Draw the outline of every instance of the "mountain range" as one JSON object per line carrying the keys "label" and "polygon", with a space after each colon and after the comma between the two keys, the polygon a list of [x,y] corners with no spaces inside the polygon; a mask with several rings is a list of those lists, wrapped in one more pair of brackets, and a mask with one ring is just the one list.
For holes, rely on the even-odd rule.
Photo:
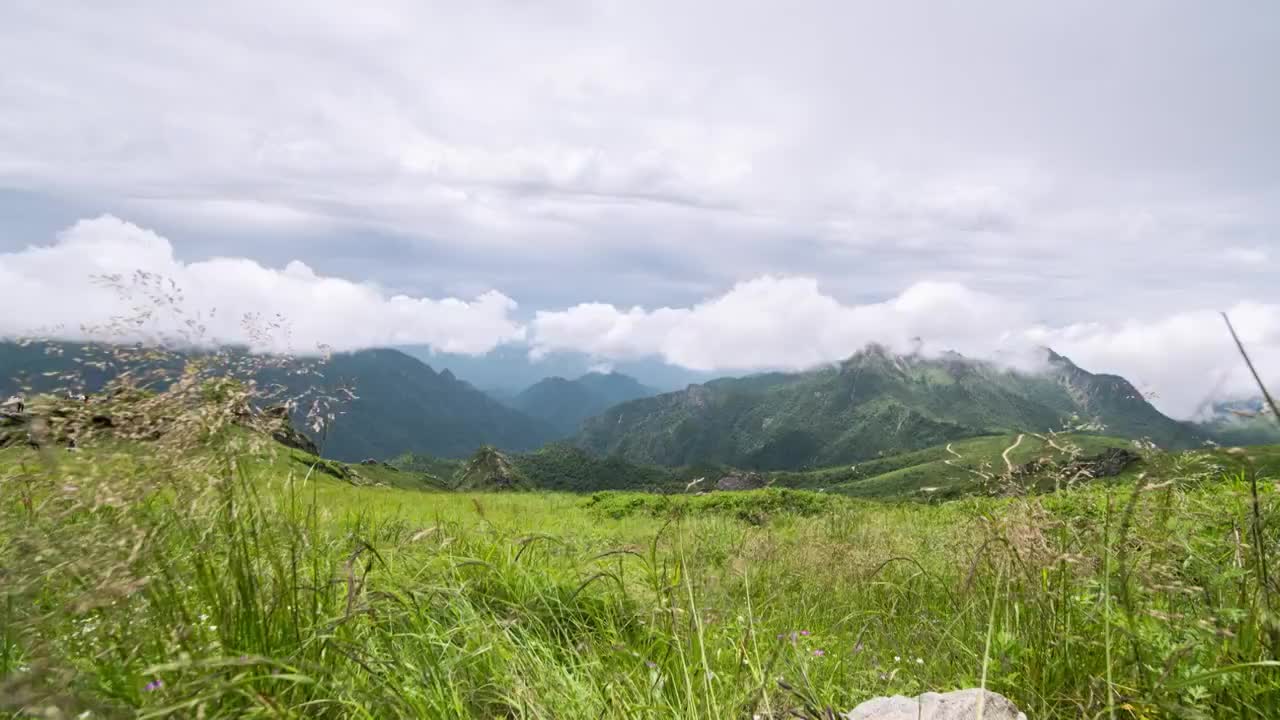
{"label": "mountain range", "polygon": [[934,359],[919,355],[898,355],[872,345],[836,366],[797,373],[770,373],[691,386],[685,390],[623,403],[586,422],[574,442],[593,453],[619,456],[634,462],[678,466],[702,461],[755,469],[800,469],[851,462],[928,447],[964,438],[998,433],[1082,430],[1134,439],[1146,438],[1164,448],[1192,447],[1204,439],[1195,427],[1163,416],[1127,381],[1117,376],[1088,373],[1061,355],[1045,350],[1044,367],[1027,373],[948,353]]}
{"label": "mountain range", "polygon": [[[593,456],[653,466],[720,466],[759,470],[798,470],[851,463],[985,435],[1071,430],[1130,439],[1148,439],[1162,448],[1192,448],[1211,438],[1227,443],[1264,442],[1277,437],[1254,407],[1224,408],[1212,422],[1196,426],[1163,416],[1125,378],[1086,371],[1062,356],[1045,349],[1042,367],[1024,372],[950,353],[937,356],[899,355],[871,345],[841,363],[804,372],[778,372],[719,379],[664,393],[621,373],[587,373],[575,379],[546,377],[501,402],[445,370],[439,371],[401,351],[385,349],[336,354],[306,372],[300,369],[317,361],[267,362],[242,350],[185,353],[186,360],[203,354],[287,397],[300,398],[293,413],[296,425],[307,428],[311,397],[342,397],[341,388],[354,388],[351,396],[333,404],[334,418],[317,438],[324,455],[340,460],[387,459],[407,452],[444,458],[466,458],[485,445],[512,452],[528,452],[561,439]],[[124,370],[176,373],[185,356],[103,345],[0,342],[0,397],[25,387],[39,392],[64,388],[93,391]]]}
{"label": "mountain range", "polygon": [[[158,387],[180,370],[187,359],[199,358],[218,363],[232,374],[276,389],[275,397],[298,399],[293,421],[300,427],[308,428],[313,401],[331,396],[334,416],[322,434],[309,430],[325,456],[348,461],[390,457],[407,451],[446,457],[468,457],[478,446],[490,444],[513,450],[530,450],[556,438],[557,433],[550,425],[504,405],[446,371],[439,372],[400,351],[384,349],[334,354],[321,364],[316,360],[265,362],[263,357],[232,349],[219,351],[216,355],[194,351],[179,353],[150,353],[122,346],[57,342],[22,343],[0,342],[0,395],[5,396],[24,390],[31,392],[97,391],[110,379],[127,370],[141,376],[154,375]],[[318,413],[329,413],[322,402]],[[351,398],[341,388],[351,388]]]}
{"label": "mountain range", "polygon": [[632,400],[656,395],[658,391],[643,385],[630,376],[613,372],[609,373],[589,373],[573,380],[557,377],[546,378],[527,388],[508,401],[509,405],[530,416],[545,421],[564,437],[572,436],[587,418],[600,414],[612,406]]}

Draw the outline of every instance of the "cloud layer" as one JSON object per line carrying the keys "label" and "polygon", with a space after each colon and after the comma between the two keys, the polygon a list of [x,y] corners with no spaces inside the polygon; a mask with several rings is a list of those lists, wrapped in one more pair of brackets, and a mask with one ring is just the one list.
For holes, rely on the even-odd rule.
{"label": "cloud layer", "polygon": [[[811,276],[763,276],[736,284],[724,292],[687,307],[621,308],[605,303],[582,303],[559,310],[538,310],[527,324],[516,317],[517,302],[494,289],[469,300],[392,295],[372,285],[320,274],[296,260],[277,270],[243,258],[214,258],[192,262],[177,261],[167,238],[109,215],[76,222],[51,243],[0,255],[0,278],[9,311],[0,317],[0,336],[33,335],[103,338],[103,327],[122,327],[128,337],[174,336],[200,325],[200,340],[245,343],[262,350],[314,352],[320,345],[342,350],[392,345],[427,345],[441,352],[481,355],[507,343],[527,343],[531,353],[580,352],[602,363],[652,357],[692,370],[727,372],[806,368],[843,359],[872,342],[903,352],[951,350],[1017,365],[1027,362],[1033,348],[1048,345],[1090,370],[1124,375],[1150,392],[1163,410],[1185,418],[1194,415],[1208,398],[1254,393],[1218,313],[1206,309],[1172,313],[1153,320],[1046,325],[1027,303],[978,291],[955,282],[921,281],[880,302],[848,304],[832,296]],[[1267,379],[1280,385],[1280,305],[1239,301],[1228,311]],[[138,326],[112,319],[139,317],[138,307],[156,311]],[[133,283],[138,270],[147,274],[141,284]]]}
{"label": "cloud layer", "polygon": [[1274,283],[1280,227],[1280,95],[1267,92],[1280,52],[1269,29],[1280,25],[1280,5],[1088,1],[1068,3],[817,0],[801,4],[756,0],[618,2],[586,0],[427,2],[412,0],[280,3],[228,0],[196,9],[163,0],[81,4],[17,0],[0,6],[0,187],[23,190],[22,208],[0,208],[0,251],[36,242],[16,220],[40,205],[74,204],[77,218],[109,211],[174,237],[178,257],[243,256],[271,266],[299,257],[323,275],[357,274],[414,296],[467,296],[497,286],[529,307],[563,307],[589,298],[622,306],[690,305],[761,275],[811,276],[842,303],[876,302],[922,280],[949,281],[995,296],[1027,298],[1037,314],[1063,323],[1106,316],[1116,307],[1150,320],[1180,305],[1223,306],[1241,296],[1280,302]]}
{"label": "cloud layer", "polygon": [[[72,338],[97,337],[118,329],[128,338],[178,337],[178,332],[193,340],[242,343],[273,351],[315,352],[320,345],[342,350],[401,344],[426,344],[445,352],[484,353],[501,343],[523,338],[524,329],[510,317],[517,303],[498,292],[486,292],[471,300],[419,298],[389,294],[372,285],[319,275],[301,261],[290,262],[282,269],[272,269],[245,258],[215,258],[194,262],[176,260],[171,243],[163,236],[111,216],[80,221],[60,234],[54,243],[0,255],[0,287],[4,288],[6,312],[0,316],[0,336],[43,334]],[[143,324],[117,321],[141,317],[140,311],[152,311]],[[187,318],[206,329],[186,325]],[[138,272],[148,274],[138,284]],[[118,281],[102,282],[111,275]]]}

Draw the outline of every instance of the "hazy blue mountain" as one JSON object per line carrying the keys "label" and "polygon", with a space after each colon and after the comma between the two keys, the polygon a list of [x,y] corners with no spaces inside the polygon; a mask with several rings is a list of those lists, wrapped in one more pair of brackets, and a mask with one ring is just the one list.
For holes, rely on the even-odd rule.
{"label": "hazy blue mountain", "polygon": [[682,389],[690,384],[704,382],[724,375],[719,373],[692,371],[654,359],[648,359],[610,363],[606,369],[586,354],[563,352],[550,354],[537,360],[530,359],[528,346],[508,343],[482,356],[473,356],[435,352],[425,346],[404,346],[399,349],[439,369],[448,369],[461,379],[499,395],[515,394],[547,377],[575,378],[591,372],[612,371],[635,378],[641,384],[662,391]]}
{"label": "hazy blue mountain", "polygon": [[1212,406],[1209,417],[1197,424],[1203,431],[1221,445],[1256,445],[1280,443],[1280,424],[1262,397],[1257,397],[1223,401],[1216,403]]}
{"label": "hazy blue mountain", "polygon": [[574,380],[557,377],[546,378],[531,386],[512,399],[511,406],[531,416],[546,421],[566,437],[577,431],[584,420],[599,413],[616,404],[657,394],[656,390],[643,385],[631,377],[616,373],[589,373]]}

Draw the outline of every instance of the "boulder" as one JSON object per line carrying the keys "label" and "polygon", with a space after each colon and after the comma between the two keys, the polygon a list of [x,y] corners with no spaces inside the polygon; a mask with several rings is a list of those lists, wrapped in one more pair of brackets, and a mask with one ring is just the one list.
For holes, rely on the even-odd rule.
{"label": "boulder", "polygon": [[899,696],[874,698],[861,704],[843,716],[847,720],[979,720],[1027,720],[1026,716],[1009,700],[1000,694],[975,688],[971,688],[941,694],[929,692],[914,698]]}
{"label": "boulder", "polygon": [[759,473],[731,473],[719,479],[715,485],[715,490],[728,491],[734,491],[760,489],[767,485],[766,479]]}

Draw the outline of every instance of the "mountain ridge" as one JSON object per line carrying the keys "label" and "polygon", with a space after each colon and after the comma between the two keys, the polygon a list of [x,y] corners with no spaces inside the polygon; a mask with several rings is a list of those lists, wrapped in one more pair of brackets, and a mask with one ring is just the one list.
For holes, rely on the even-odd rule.
{"label": "mountain ridge", "polygon": [[[466,457],[485,444],[515,451],[532,450],[555,438],[557,432],[547,424],[504,405],[445,370],[439,373],[423,362],[397,350],[384,348],[334,354],[322,361],[318,357],[274,362],[279,356],[255,356],[241,349],[162,351],[148,359],[147,351],[125,346],[68,342],[0,343],[0,395],[7,396],[26,388],[39,392],[70,390],[93,392],[122,372],[144,370],[162,378],[180,371],[187,360],[199,358],[217,362],[234,375],[277,389],[279,395],[294,399],[293,419],[299,427],[307,428],[308,415],[332,415],[323,434],[308,429],[327,457],[348,461],[391,457],[407,451],[449,457]],[[353,393],[348,398],[343,390],[349,386]],[[326,410],[327,399],[338,399]]]}
{"label": "mountain ridge", "polygon": [[1191,447],[1202,440],[1192,427],[1161,415],[1128,381],[1118,376],[1090,374],[1062,356],[1047,350],[1044,370],[1033,374],[949,353],[930,358],[917,354],[901,355],[872,344],[838,364],[796,373],[776,372],[689,386],[685,390],[624,403],[586,422],[574,443],[602,456],[616,454],[633,461],[676,466],[697,460],[763,470],[799,469],[867,459],[883,454],[910,451],[955,440],[1010,431],[1080,429],[1132,438],[1148,437],[1163,447]]}
{"label": "mountain ridge", "polygon": [[615,372],[606,373],[592,372],[571,380],[558,376],[545,378],[527,388],[511,399],[509,405],[530,416],[548,422],[566,438],[576,432],[583,421],[623,402],[655,395],[657,391],[642,384],[630,376]]}

